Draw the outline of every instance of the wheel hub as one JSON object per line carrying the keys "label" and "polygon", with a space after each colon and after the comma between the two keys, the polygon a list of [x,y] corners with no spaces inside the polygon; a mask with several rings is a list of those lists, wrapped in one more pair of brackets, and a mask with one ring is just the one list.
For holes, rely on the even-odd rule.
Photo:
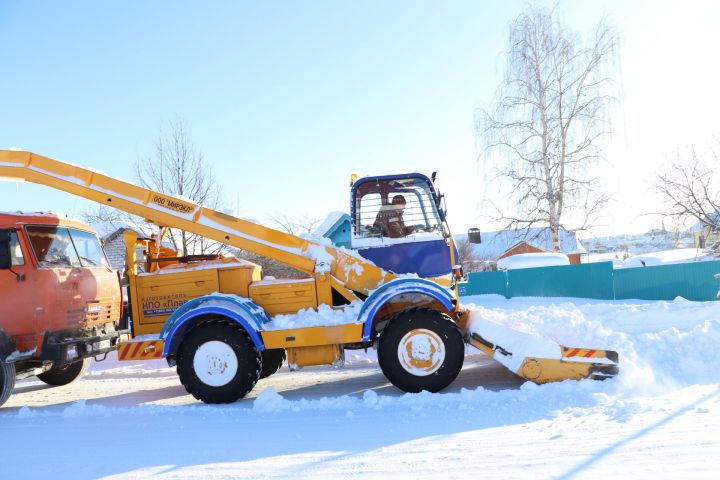
{"label": "wheel hub", "polygon": [[406,334],[401,340],[398,346],[398,356],[401,366],[408,372],[417,376],[426,376],[435,373],[443,364],[445,357],[445,348],[444,343],[439,335],[432,331],[427,329],[413,329]]}
{"label": "wheel hub", "polygon": [[238,368],[238,360],[236,355],[232,348],[226,343],[219,341],[211,341],[201,344],[196,351],[193,360],[193,367],[198,378],[204,383],[211,386],[218,387],[228,384],[236,375]]}

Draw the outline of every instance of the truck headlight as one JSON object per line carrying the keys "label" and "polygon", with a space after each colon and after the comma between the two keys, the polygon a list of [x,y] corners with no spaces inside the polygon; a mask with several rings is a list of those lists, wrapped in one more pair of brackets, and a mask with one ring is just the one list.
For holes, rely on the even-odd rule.
{"label": "truck headlight", "polygon": [[67,360],[72,360],[77,359],[79,355],[78,356],[77,346],[75,345],[68,345],[66,349],[66,355],[65,355]]}

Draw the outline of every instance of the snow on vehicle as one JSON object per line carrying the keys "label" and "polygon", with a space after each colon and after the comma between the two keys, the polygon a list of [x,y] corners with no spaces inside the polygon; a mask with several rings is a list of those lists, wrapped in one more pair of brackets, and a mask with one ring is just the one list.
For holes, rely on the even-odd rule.
{"label": "snow on vehicle", "polygon": [[[345,349],[377,348],[380,367],[388,380],[406,392],[440,391],[455,379],[463,364],[466,342],[492,356],[513,358],[504,364],[523,377],[538,383],[571,378],[604,378],[617,374],[617,353],[603,350],[571,349],[555,344],[551,355],[544,347],[538,356],[531,351],[537,343],[518,341],[509,349],[501,343],[512,339],[512,331],[501,335],[481,319],[472,321],[458,299],[457,282],[461,277],[455,246],[446,221],[443,199],[427,176],[412,174],[372,177],[355,180],[352,185],[353,250],[337,248],[282,232],[104,175],[98,172],[23,151],[0,151],[0,176],[47,185],[137,215],[162,227],[183,229],[216,241],[277,260],[307,274],[305,279],[263,279],[261,267],[241,259],[190,255],[182,257],[162,246],[162,233],[152,240],[140,240],[130,231],[126,235],[133,340],[118,345],[119,359],[164,358],[174,366],[187,391],[205,403],[229,403],[245,396],[260,378],[276,372],[286,357],[291,369],[312,365],[343,365]],[[286,328],[275,323],[282,315],[315,312],[315,320]],[[337,312],[343,321],[330,323],[321,312]],[[144,260],[137,257],[138,244],[148,253]]]}

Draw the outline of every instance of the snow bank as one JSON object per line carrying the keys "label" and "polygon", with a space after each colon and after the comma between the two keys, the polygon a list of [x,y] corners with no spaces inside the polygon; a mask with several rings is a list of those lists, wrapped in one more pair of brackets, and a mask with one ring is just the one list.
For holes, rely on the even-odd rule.
{"label": "snow bank", "polygon": [[528,337],[524,341],[510,338],[508,350],[513,348],[526,351],[551,349],[549,342],[566,346],[616,350],[620,356],[620,374],[615,388],[637,390],[665,388],[717,382],[717,367],[720,363],[720,302],[692,302],[679,298],[671,302],[631,301],[611,301],[552,299],[518,298],[507,300],[499,296],[463,297],[464,305],[473,310],[472,317],[483,320],[484,326],[496,324],[496,330],[487,331],[488,336],[496,335],[501,341],[506,341],[501,326],[521,331]]}
{"label": "snow bank", "polygon": [[570,406],[594,406],[605,402],[609,399],[601,394],[594,382],[564,382],[540,387],[531,382],[526,382],[518,390],[493,391],[480,387],[473,389],[462,389],[456,393],[433,394],[425,391],[415,394],[408,393],[398,396],[378,395],[374,390],[367,390],[360,396],[323,397],[314,399],[288,400],[271,387],[263,391],[253,402],[252,411],[261,414],[276,414],[284,412],[300,413],[314,411],[318,412],[347,411],[349,416],[367,411],[379,411],[384,410],[413,413],[420,416],[425,412],[440,411],[465,412],[482,411],[484,415],[506,415],[511,411],[515,416],[531,413],[525,406],[535,402],[543,408],[560,409]]}
{"label": "snow bank", "polygon": [[571,264],[566,254],[548,252],[546,253],[531,253],[519,254],[497,260],[497,267],[502,270],[529,268],[549,266],[561,266]]}
{"label": "snow bank", "polygon": [[622,265],[625,268],[671,264],[684,263],[699,261],[707,261],[714,260],[713,255],[706,251],[701,249],[691,248],[677,249],[655,252],[632,256],[625,260]]}

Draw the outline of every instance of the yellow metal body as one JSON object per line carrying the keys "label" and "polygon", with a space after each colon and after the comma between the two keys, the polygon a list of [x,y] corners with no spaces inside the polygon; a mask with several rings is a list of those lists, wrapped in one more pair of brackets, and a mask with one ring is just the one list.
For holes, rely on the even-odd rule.
{"label": "yellow metal body", "polygon": [[357,323],[332,326],[310,327],[285,330],[273,330],[261,332],[261,336],[267,349],[279,348],[298,347],[304,347],[334,344],[346,344],[358,342],[362,336],[362,324]]}
{"label": "yellow metal body", "polygon": [[45,185],[140,216],[158,225],[182,229],[222,243],[277,260],[311,276],[331,276],[348,289],[364,295],[396,277],[392,274],[341,250],[231,216],[226,214],[132,184],[95,171],[28,152],[0,150],[0,177],[21,180]]}
{"label": "yellow metal body", "polygon": [[[527,380],[540,384],[568,380],[578,380],[586,378],[602,379],[616,375],[618,371],[617,363],[618,359],[617,353],[612,351],[572,348],[559,345],[561,359],[556,359],[525,357],[515,374]],[[467,342],[492,358],[503,353],[474,338],[470,337]]]}
{"label": "yellow metal body", "polygon": [[290,368],[294,370],[300,367],[306,366],[325,365],[341,365],[344,361],[344,351],[341,345],[335,344],[321,345],[315,346],[287,348],[287,361]]}
{"label": "yellow metal body", "polygon": [[162,355],[164,343],[163,340],[156,339],[154,340],[140,340],[134,339],[129,341],[119,343],[117,352],[119,361],[141,360],[160,359]]}
{"label": "yellow metal body", "polygon": [[[161,247],[161,242],[138,241],[137,236],[128,231],[125,238],[128,255],[128,276],[130,284],[135,335],[158,334],[172,311],[187,300],[215,292],[233,294],[251,298],[271,315],[290,313],[324,304],[333,305],[333,292],[351,302],[395,278],[393,274],[347,252],[244,220],[114,178],[98,172],[29,152],[0,150],[0,177],[42,184],[140,216],[160,226],[182,229],[222,243],[274,259],[307,274],[308,279],[292,281],[261,281],[262,273],[258,265],[235,259],[225,259],[197,264],[180,264],[174,257],[175,253]],[[342,345],[362,343],[362,324],[265,331],[260,333],[267,348],[285,348],[291,365],[334,364],[342,360]],[[525,358],[517,374],[537,383],[575,378],[585,378],[613,368],[602,361],[592,362],[592,358],[617,359],[617,353],[559,347],[563,350],[562,359]],[[163,344],[158,340],[128,342],[119,346],[122,360],[160,358]],[[450,315],[465,332],[468,315],[461,310],[458,302],[451,313],[435,302],[428,304]],[[145,263],[145,273],[140,273],[140,262],[135,254],[138,244],[144,244],[150,257],[168,260]],[[387,319],[403,304],[384,305],[377,315]],[[470,343],[492,357],[496,352],[482,343],[468,338]],[[450,286],[451,280],[447,278],[432,279],[441,285]],[[455,261],[453,245],[449,245],[451,260]]]}

